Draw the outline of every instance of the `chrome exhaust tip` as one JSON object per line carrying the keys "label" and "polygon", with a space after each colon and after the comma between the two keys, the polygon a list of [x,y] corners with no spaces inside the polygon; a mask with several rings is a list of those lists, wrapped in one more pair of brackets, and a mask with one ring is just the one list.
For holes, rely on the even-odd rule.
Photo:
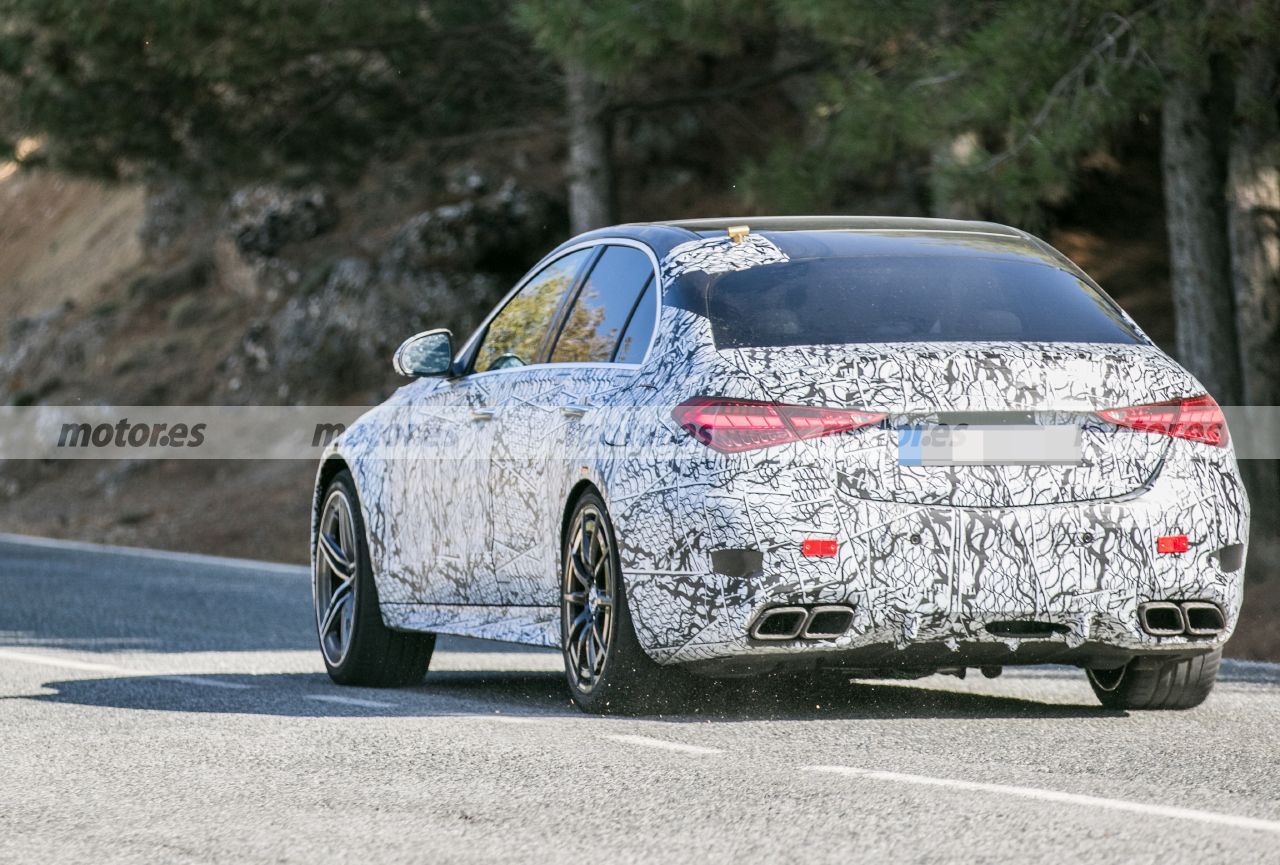
{"label": "chrome exhaust tip", "polygon": [[1183,634],[1188,627],[1181,607],[1173,602],[1163,601],[1156,601],[1139,605],[1138,610],[1139,621],[1144,631],[1153,636],[1173,636]]}
{"label": "chrome exhaust tip", "polygon": [[1220,608],[1215,604],[1208,602],[1201,602],[1191,601],[1182,603],[1181,607],[1186,625],[1186,633],[1195,636],[1214,636],[1221,633],[1225,628],[1225,618]]}
{"label": "chrome exhaust tip", "polygon": [[774,607],[765,609],[758,616],[748,632],[752,639],[771,641],[795,640],[803,630],[808,618],[808,611],[801,607]]}
{"label": "chrome exhaust tip", "polygon": [[806,639],[832,639],[843,635],[852,625],[854,617],[854,610],[850,607],[839,605],[815,606],[811,611],[802,635]]}

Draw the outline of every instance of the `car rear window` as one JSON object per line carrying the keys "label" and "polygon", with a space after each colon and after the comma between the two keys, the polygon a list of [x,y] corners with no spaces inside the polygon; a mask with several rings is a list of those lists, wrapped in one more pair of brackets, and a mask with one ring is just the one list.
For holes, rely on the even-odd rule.
{"label": "car rear window", "polygon": [[1036,261],[993,257],[932,255],[911,257],[875,256],[794,260],[723,274],[709,288],[708,313],[718,348],[897,342],[994,341],[1136,343],[1140,339],[1112,301],[1070,272]]}

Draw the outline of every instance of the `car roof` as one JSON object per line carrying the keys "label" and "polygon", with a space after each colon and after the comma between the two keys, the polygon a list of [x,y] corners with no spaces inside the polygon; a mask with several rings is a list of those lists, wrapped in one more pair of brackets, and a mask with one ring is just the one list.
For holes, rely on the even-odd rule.
{"label": "car roof", "polygon": [[731,226],[747,225],[751,232],[765,234],[793,257],[810,255],[850,255],[874,253],[926,254],[930,251],[961,251],[966,246],[980,245],[991,251],[998,249],[1008,253],[1043,255],[1045,245],[1030,235],[1012,227],[990,222],[932,218],[877,216],[745,216],[619,224],[589,231],[567,240],[549,254],[547,259],[579,244],[626,237],[647,244],[662,259],[677,245],[722,234]]}
{"label": "car roof", "polygon": [[724,232],[731,226],[746,225],[755,231],[783,232],[806,231],[924,232],[931,233],[976,233],[1021,238],[1027,237],[1024,233],[1012,227],[990,222],[936,218],[880,216],[851,216],[827,215],[823,216],[783,216],[723,217],[677,220],[642,224],[663,225],[686,230],[702,236]]}

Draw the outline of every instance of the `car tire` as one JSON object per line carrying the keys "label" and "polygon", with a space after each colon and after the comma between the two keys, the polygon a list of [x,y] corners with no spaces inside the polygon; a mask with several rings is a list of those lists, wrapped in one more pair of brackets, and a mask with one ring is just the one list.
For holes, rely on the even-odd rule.
{"label": "car tire", "polygon": [[383,623],[356,490],[350,473],[344,470],[336,475],[326,488],[316,534],[312,573],[313,600],[322,656],[330,678],[339,685],[375,687],[400,687],[420,683],[429,667],[436,635],[393,631]]}
{"label": "car tire", "polygon": [[1111,709],[1153,710],[1188,709],[1199,705],[1207,698],[1215,683],[1221,660],[1221,648],[1188,658],[1167,659],[1147,656],[1135,658],[1123,667],[1113,670],[1087,670],[1089,682],[1102,705]]}
{"label": "car tire", "polygon": [[616,537],[603,500],[595,491],[586,491],[576,501],[562,538],[561,617],[561,646],[571,698],[585,712],[600,714],[645,714],[677,706],[686,674],[679,670],[660,666],[645,653],[635,634],[620,565]]}

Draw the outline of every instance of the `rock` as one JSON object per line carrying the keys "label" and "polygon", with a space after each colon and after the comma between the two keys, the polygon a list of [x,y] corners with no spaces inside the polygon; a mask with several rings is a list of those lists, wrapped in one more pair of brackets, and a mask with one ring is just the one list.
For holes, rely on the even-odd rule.
{"label": "rock", "polygon": [[[547,200],[521,190],[509,179],[491,193],[429,210],[410,219],[396,234],[378,261],[377,282],[419,296],[432,326],[450,327],[459,337],[472,329],[526,266],[545,251],[545,235],[551,209]],[[461,185],[476,191],[489,187],[480,176],[471,173]]]}
{"label": "rock", "polygon": [[313,238],[331,229],[337,222],[337,212],[332,197],[320,187],[312,186],[295,190],[276,185],[265,184],[239,189],[231,197],[227,206],[228,230],[241,253],[249,255],[273,256],[286,244]]}

